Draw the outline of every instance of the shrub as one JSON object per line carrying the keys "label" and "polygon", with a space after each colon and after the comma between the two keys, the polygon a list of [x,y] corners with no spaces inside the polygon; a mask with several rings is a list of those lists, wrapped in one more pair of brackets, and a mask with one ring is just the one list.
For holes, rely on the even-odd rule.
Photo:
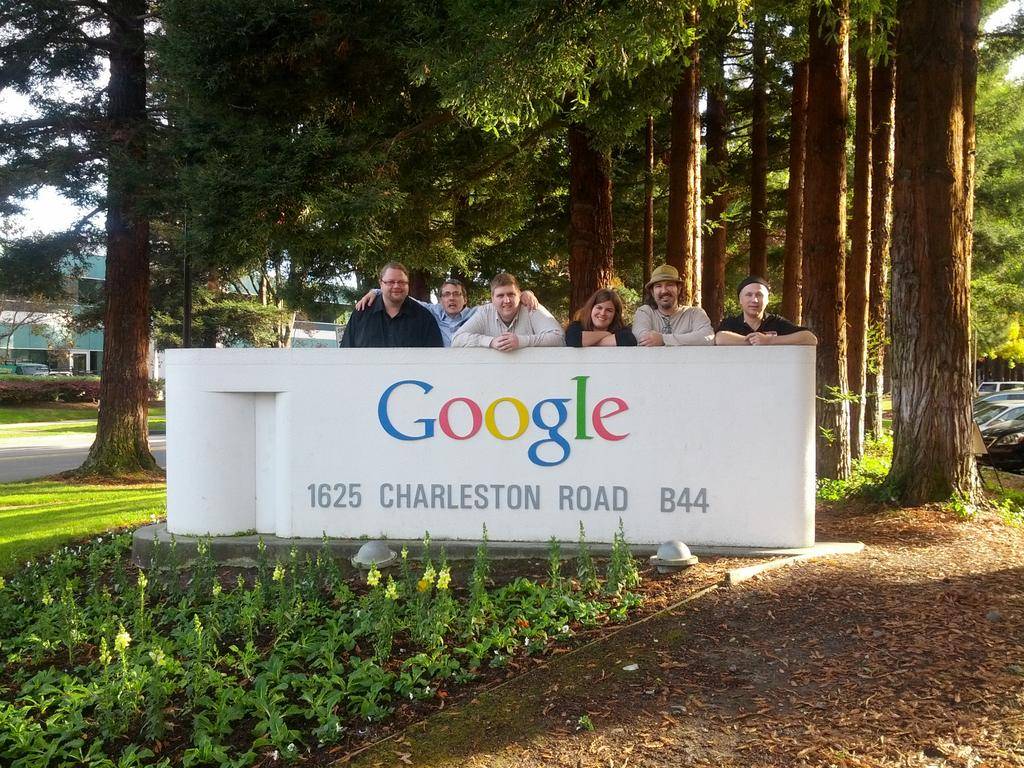
{"label": "shrub", "polygon": [[36,403],[63,402],[67,403],[80,402],[95,402],[99,401],[100,381],[99,377],[59,377],[41,376],[37,377],[15,376],[0,376],[0,405],[20,405]]}

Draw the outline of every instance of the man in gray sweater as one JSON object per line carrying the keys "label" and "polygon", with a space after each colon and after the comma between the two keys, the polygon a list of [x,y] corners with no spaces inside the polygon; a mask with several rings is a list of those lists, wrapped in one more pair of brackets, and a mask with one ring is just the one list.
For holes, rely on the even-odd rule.
{"label": "man in gray sweater", "polygon": [[649,294],[648,303],[639,307],[636,312],[632,328],[639,346],[663,346],[712,345],[714,341],[714,331],[707,315],[701,307],[680,306],[679,299],[682,282],[676,268],[668,265],[661,265],[654,270],[644,290]]}
{"label": "man in gray sweater", "polygon": [[540,304],[531,312],[521,305],[519,285],[515,277],[507,273],[500,273],[491,280],[491,303],[480,306],[472,317],[457,331],[452,340],[452,347],[487,347],[508,353],[521,347],[538,346],[564,346],[564,335],[560,323]]}

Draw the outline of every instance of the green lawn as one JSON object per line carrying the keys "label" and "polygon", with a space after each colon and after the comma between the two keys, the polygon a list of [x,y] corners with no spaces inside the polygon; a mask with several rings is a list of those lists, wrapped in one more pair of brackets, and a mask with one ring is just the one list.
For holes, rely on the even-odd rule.
{"label": "green lawn", "polygon": [[[12,409],[2,408],[0,412],[0,424],[14,425],[36,421],[51,422],[42,426],[28,426],[21,428],[14,426],[0,429],[0,440],[7,438],[84,433],[94,433],[96,429],[96,410],[71,410],[40,408],[24,409]],[[149,410],[149,429],[164,428],[166,424],[164,407],[156,407]],[[9,411],[31,411],[42,418],[21,418],[21,412],[11,418]],[[91,423],[79,424],[67,424],[62,421],[90,419]],[[49,418],[57,414],[74,414],[72,415],[62,415],[57,418]]]}
{"label": "green lawn", "polygon": [[149,523],[153,517],[163,517],[166,509],[166,493],[164,484],[145,484],[125,486],[75,485],[52,481],[29,481],[16,483],[0,484],[0,573],[8,573],[18,564],[50,551],[68,542],[103,533],[113,529]]}
{"label": "green lawn", "polygon": [[11,424],[33,422],[47,422],[96,418],[97,410],[94,404],[72,404],[45,406],[0,406],[0,424]]}

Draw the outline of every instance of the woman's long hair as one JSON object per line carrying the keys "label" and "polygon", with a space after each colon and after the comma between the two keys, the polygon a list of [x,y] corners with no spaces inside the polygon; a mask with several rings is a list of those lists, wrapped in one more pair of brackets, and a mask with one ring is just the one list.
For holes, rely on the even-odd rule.
{"label": "woman's long hair", "polygon": [[584,331],[590,331],[594,330],[592,322],[592,311],[595,304],[610,301],[614,304],[615,313],[607,331],[614,333],[624,327],[623,312],[623,306],[620,296],[612,289],[600,289],[593,293],[577,313],[577,317]]}

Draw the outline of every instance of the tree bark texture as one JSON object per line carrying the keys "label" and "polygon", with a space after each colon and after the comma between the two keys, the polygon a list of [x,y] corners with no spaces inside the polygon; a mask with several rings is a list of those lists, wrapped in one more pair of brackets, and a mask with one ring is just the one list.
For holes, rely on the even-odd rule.
{"label": "tree bark texture", "polygon": [[[692,282],[689,293],[691,304],[699,304],[702,291],[702,219],[703,213],[701,159],[700,84],[698,67],[698,79],[696,85],[697,98],[693,101],[693,128],[691,152],[692,161],[691,165],[693,194],[690,199],[692,210],[691,215],[694,223],[691,232],[691,252],[693,256]],[[694,47],[694,56],[697,57],[697,51]]]}
{"label": "tree bark texture", "polygon": [[719,55],[717,64],[718,76],[708,88],[706,119],[707,165],[703,178],[706,182],[708,199],[707,220],[714,227],[708,237],[702,260],[702,281],[701,304],[716,328],[722,320],[724,312],[725,288],[724,284],[727,253],[727,224],[724,217],[729,202],[726,184],[728,157],[728,123],[727,104],[724,89],[724,59]]}
{"label": "tree bark texture", "polygon": [[644,180],[645,194],[642,277],[644,286],[649,282],[653,269],[654,253],[654,161],[655,153],[654,130],[654,118],[652,114],[647,117],[645,136],[645,173]]}
{"label": "tree bark texture", "polygon": [[683,294],[679,300],[684,304],[690,304],[695,300],[692,294],[694,283],[694,246],[696,179],[694,168],[699,159],[694,150],[696,104],[699,98],[699,84],[696,42],[687,52],[690,62],[686,68],[673,94],[671,112],[671,147],[669,163],[669,198],[667,248],[667,263],[677,268],[683,283]]}
{"label": "tree bark texture", "polygon": [[766,60],[765,21],[758,16],[755,2],[753,29],[752,54],[752,121],[751,125],[750,214],[749,233],[750,255],[750,274],[767,277],[767,177],[768,155],[768,115],[765,76]]}
{"label": "tree bark texture", "polygon": [[849,422],[845,326],[845,253],[846,163],[845,159],[848,67],[847,52],[849,28],[848,1],[839,0],[832,5],[832,16],[815,3],[811,4],[809,23],[809,73],[807,123],[807,146],[813,149],[806,154],[805,181],[804,258],[807,268],[807,288],[804,320],[817,336],[817,471],[819,477],[843,479],[850,475]]}
{"label": "tree bark texture", "polygon": [[872,205],[871,266],[869,312],[869,334],[867,380],[868,409],[866,420],[866,431],[877,440],[884,434],[882,399],[884,395],[887,341],[889,337],[887,326],[887,313],[892,213],[894,101],[895,58],[891,50],[890,55],[873,68],[872,89]]}
{"label": "tree bark texture", "polygon": [[107,116],[111,132],[107,164],[106,264],[103,365],[97,433],[89,454],[79,471],[82,475],[115,475],[159,469],[149,449],[147,416],[149,395],[147,360],[149,340],[149,220],[137,210],[140,196],[138,166],[146,156],[146,82],[144,22],[146,7],[145,0],[112,0],[106,6],[111,14],[109,39],[110,53]]}
{"label": "tree bark texture", "polygon": [[858,29],[861,45],[857,53],[855,68],[856,78],[855,93],[856,109],[854,143],[854,177],[853,208],[850,256],[847,263],[847,290],[846,297],[849,387],[851,394],[851,458],[857,460],[863,455],[865,427],[866,378],[871,240],[871,126],[871,90],[872,68],[866,47],[871,33],[871,23],[860,24]]}
{"label": "tree bark texture", "polygon": [[570,315],[574,315],[596,289],[610,285],[613,273],[612,185],[609,153],[593,148],[589,134],[581,125],[574,124],[569,127],[570,175],[570,222],[569,263],[570,285]]}
{"label": "tree bark texture", "polygon": [[802,273],[803,251],[804,175],[806,148],[807,71],[807,60],[794,63],[793,86],[791,101],[791,122],[789,152],[789,185],[787,193],[787,211],[784,258],[784,275],[781,315],[798,324],[802,322],[802,296],[803,286]]}
{"label": "tree bark texture", "polygon": [[[971,265],[973,256],[973,221],[976,138],[975,112],[978,68],[978,30],[980,18],[980,0],[964,0],[962,28],[963,40],[963,73],[962,77],[963,121],[963,149],[966,243],[965,247],[968,255],[968,269]],[[970,282],[970,272],[968,272],[968,285]]]}
{"label": "tree bark texture", "polygon": [[429,301],[431,276],[426,270],[420,269],[412,269],[410,277],[409,295],[416,299],[423,301]]}
{"label": "tree bark texture", "polygon": [[928,0],[903,0],[898,11],[895,135],[894,212],[892,243],[892,374],[894,449],[889,483],[896,496],[907,505],[943,500],[955,494],[972,501],[976,491],[976,475],[972,444],[972,363],[970,351],[969,232],[964,155],[964,2],[933,3]]}

